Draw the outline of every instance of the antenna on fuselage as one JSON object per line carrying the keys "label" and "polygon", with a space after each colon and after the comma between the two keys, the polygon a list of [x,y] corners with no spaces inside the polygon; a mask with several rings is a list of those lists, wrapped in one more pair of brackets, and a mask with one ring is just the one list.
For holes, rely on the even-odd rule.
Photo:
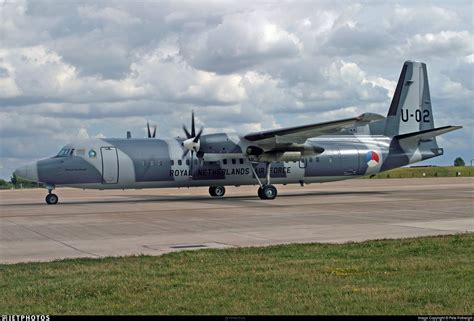
{"label": "antenna on fuselage", "polygon": [[132,138],[131,133],[131,131],[127,131],[126,134],[127,139],[131,139]]}

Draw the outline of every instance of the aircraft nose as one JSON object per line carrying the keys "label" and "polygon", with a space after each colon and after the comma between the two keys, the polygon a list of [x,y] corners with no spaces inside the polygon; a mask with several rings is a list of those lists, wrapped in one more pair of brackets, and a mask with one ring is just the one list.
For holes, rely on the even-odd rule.
{"label": "aircraft nose", "polygon": [[14,174],[18,177],[31,181],[38,182],[38,176],[37,163],[35,162],[36,163],[31,163],[21,167],[17,168],[14,172]]}

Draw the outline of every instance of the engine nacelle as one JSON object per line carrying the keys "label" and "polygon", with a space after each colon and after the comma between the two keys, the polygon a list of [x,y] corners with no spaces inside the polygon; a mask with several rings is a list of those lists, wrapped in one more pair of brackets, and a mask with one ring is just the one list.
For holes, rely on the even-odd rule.
{"label": "engine nacelle", "polygon": [[259,161],[266,162],[280,162],[297,161],[301,160],[303,154],[299,151],[285,151],[283,152],[265,152],[261,154],[258,158]]}

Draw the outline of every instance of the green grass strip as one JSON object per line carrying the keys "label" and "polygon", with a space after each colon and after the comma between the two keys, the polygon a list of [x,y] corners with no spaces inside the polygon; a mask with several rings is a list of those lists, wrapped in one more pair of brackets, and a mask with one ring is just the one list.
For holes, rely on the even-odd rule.
{"label": "green grass strip", "polygon": [[160,256],[143,256],[97,259],[74,259],[45,263],[29,263],[10,265],[0,265],[0,311],[4,314],[237,314],[429,314],[437,315],[474,313],[474,233],[457,235],[394,240],[371,241],[338,245],[330,244],[301,244],[254,248],[236,248],[221,250],[184,251]]}

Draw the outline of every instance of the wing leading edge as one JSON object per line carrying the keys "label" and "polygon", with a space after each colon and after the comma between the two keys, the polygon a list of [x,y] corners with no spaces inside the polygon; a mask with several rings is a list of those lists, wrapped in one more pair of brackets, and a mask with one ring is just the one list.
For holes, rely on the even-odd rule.
{"label": "wing leading edge", "polygon": [[359,116],[340,120],[301,126],[284,128],[251,133],[244,136],[246,140],[260,144],[275,144],[304,143],[309,138],[335,133],[344,127],[355,125],[363,125],[372,122],[381,120],[386,118],[380,115],[372,113],[365,113]]}

